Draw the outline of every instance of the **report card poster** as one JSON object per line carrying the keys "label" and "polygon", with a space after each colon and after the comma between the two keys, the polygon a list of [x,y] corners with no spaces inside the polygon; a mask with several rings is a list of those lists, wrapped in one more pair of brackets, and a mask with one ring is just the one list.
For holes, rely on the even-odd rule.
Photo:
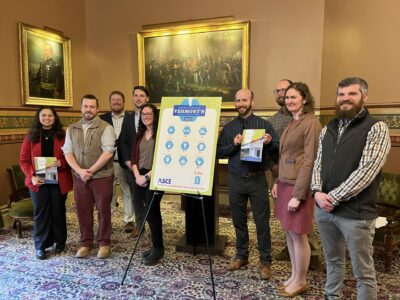
{"label": "report card poster", "polygon": [[208,195],[212,195],[212,190],[218,133],[221,104],[221,98],[211,97],[163,97],[161,104],[160,113],[150,187],[151,189],[179,193]]}

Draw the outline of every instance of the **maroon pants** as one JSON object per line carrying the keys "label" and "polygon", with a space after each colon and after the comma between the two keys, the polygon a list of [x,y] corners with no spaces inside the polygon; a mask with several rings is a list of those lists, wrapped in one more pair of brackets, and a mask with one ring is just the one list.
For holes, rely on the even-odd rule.
{"label": "maroon pants", "polygon": [[93,214],[94,206],[95,204],[98,212],[98,220],[97,241],[99,246],[110,245],[111,227],[111,203],[113,192],[113,176],[102,178],[92,179],[85,183],[85,182],[78,178],[76,178],[74,186],[74,194],[76,205],[78,219],[80,227],[81,239],[81,246],[88,247],[92,247],[94,238],[93,231]]}

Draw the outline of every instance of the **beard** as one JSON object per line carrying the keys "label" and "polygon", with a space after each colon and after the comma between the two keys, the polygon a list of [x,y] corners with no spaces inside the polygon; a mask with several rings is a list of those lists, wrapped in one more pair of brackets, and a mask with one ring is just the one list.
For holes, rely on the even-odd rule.
{"label": "beard", "polygon": [[279,97],[277,97],[276,100],[277,104],[282,107],[283,106],[285,106],[285,97],[283,96]]}
{"label": "beard", "polygon": [[[335,107],[336,113],[336,117],[339,119],[343,119],[350,120],[354,118],[361,110],[363,107],[364,102],[362,98],[359,101],[355,102],[351,102],[347,100],[345,100],[340,103],[336,103]],[[343,110],[341,109],[341,105],[345,103],[352,103],[352,107],[351,108],[347,110]]]}
{"label": "beard", "polygon": [[239,114],[239,116],[245,116],[251,111],[252,107],[251,105],[247,107],[242,107],[236,108]]}
{"label": "beard", "polygon": [[96,115],[97,114],[94,114],[86,112],[86,113],[83,114],[83,117],[85,121],[90,121],[94,119]]}

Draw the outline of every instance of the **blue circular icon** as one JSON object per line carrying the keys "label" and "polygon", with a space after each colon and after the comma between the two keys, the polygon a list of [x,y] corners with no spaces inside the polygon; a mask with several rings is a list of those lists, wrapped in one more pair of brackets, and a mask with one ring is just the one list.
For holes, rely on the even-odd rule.
{"label": "blue circular icon", "polygon": [[173,142],[171,141],[167,141],[165,145],[165,146],[168,150],[172,149],[173,146]]}
{"label": "blue circular icon", "polygon": [[172,133],[173,135],[175,131],[175,127],[171,125],[172,126],[169,126],[167,130],[168,134],[172,135]]}
{"label": "blue circular icon", "polygon": [[200,152],[205,150],[206,146],[205,143],[202,142],[198,144],[197,147],[198,151],[200,151]]}
{"label": "blue circular icon", "polygon": [[198,167],[202,166],[204,163],[204,159],[202,157],[198,157],[197,159],[196,157],[195,163]]}
{"label": "blue circular icon", "polygon": [[172,159],[170,155],[166,155],[163,160],[164,160],[165,165],[166,164],[170,164],[172,161]]}
{"label": "blue circular icon", "polygon": [[207,133],[207,129],[205,127],[201,127],[199,130],[199,134],[202,136],[206,135]]}
{"label": "blue circular icon", "polygon": [[184,141],[181,145],[182,150],[186,151],[186,149],[187,151],[189,147],[189,143],[185,141],[185,143]]}
{"label": "blue circular icon", "polygon": [[186,136],[190,134],[191,130],[191,129],[189,126],[185,126],[183,129],[183,134]]}
{"label": "blue circular icon", "polygon": [[180,156],[179,162],[181,166],[182,166],[186,165],[188,161],[186,157],[182,156],[181,158]]}
{"label": "blue circular icon", "polygon": [[197,185],[199,185],[201,181],[201,177],[199,176],[195,176],[194,184],[195,183]]}

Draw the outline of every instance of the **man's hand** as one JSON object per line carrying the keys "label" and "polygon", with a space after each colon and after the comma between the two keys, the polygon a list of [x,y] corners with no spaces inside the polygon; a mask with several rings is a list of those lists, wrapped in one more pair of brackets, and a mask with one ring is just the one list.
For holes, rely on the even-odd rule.
{"label": "man's hand", "polygon": [[240,145],[242,141],[243,137],[241,134],[236,135],[234,138],[234,142],[233,140],[234,145]]}
{"label": "man's hand", "polygon": [[263,136],[264,142],[262,143],[266,144],[270,143],[272,139],[272,136],[267,133],[264,133]]}
{"label": "man's hand", "polygon": [[314,196],[314,198],[318,204],[320,208],[327,212],[331,212],[334,208],[335,206],[331,203],[333,200],[328,194],[320,192],[316,192]]}
{"label": "man's hand", "polygon": [[89,170],[90,169],[81,169],[77,170],[77,172],[79,175],[82,181],[86,182],[90,180],[93,175]]}

